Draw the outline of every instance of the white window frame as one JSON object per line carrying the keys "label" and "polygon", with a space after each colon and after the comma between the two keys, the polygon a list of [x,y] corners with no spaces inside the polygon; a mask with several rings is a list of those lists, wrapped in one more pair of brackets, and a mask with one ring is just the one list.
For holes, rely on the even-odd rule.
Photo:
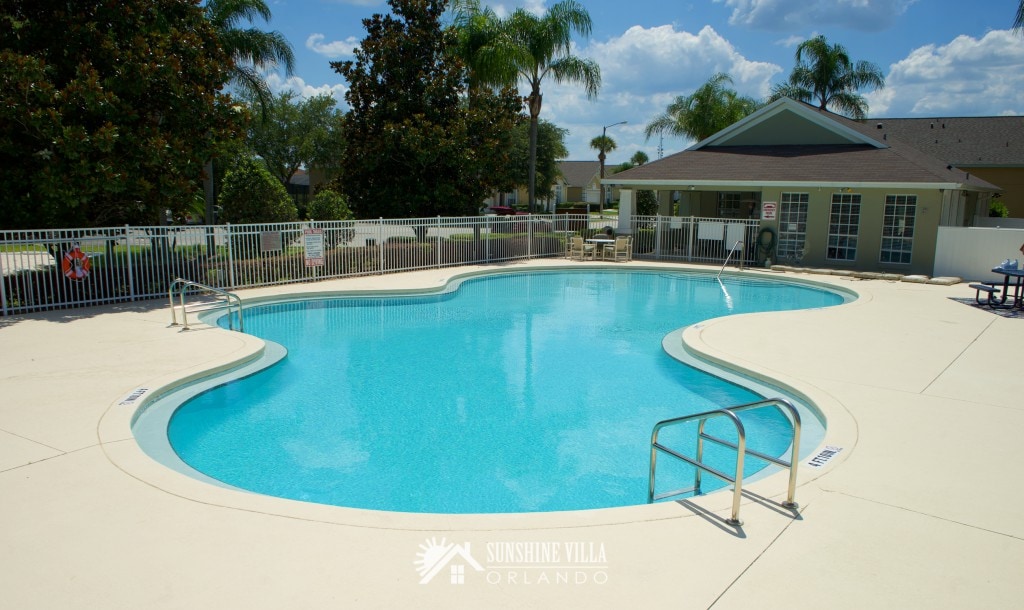
{"label": "white window frame", "polygon": [[916,221],[917,195],[911,194],[902,195],[886,195],[883,211],[882,231],[879,255],[879,262],[887,264],[904,264],[909,265],[912,261],[913,245]]}
{"label": "white window frame", "polygon": [[835,261],[854,262],[857,258],[857,251],[862,200],[861,193],[832,193],[830,210],[828,236],[825,259]]}
{"label": "white window frame", "polygon": [[806,243],[807,227],[807,219],[809,207],[809,193],[783,192],[780,197],[779,224],[778,238],[776,248],[776,257],[780,260],[791,260],[798,261],[802,260]]}

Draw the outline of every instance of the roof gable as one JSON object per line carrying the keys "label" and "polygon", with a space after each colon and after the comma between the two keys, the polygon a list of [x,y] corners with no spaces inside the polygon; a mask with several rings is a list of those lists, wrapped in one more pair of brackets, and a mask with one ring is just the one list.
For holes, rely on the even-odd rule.
{"label": "roof gable", "polygon": [[806,105],[787,98],[781,98],[689,148],[690,151],[721,146],[750,146],[769,145],[776,146],[867,145],[877,148],[886,148],[886,144],[814,110]]}
{"label": "roof gable", "polygon": [[[995,191],[998,187],[887,135],[884,130],[799,102],[782,98],[686,150],[606,178],[604,184],[653,188],[666,187],[732,187],[799,186],[840,187],[965,189]],[[755,139],[759,134],[777,136],[785,142],[804,141],[796,144],[762,141],[741,145],[733,143]],[[813,141],[813,137],[824,137],[822,129],[839,138],[839,144],[825,144]],[[800,127],[804,135],[792,136],[782,129],[787,126]]]}
{"label": "roof gable", "polygon": [[579,187],[586,188],[595,177],[599,175],[600,167],[599,161],[560,161],[557,166],[568,187]]}

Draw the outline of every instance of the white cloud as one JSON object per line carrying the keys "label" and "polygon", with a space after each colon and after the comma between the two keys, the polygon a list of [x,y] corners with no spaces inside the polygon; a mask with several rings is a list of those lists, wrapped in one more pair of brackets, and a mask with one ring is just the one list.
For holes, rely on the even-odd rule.
{"label": "white cloud", "polygon": [[731,24],[766,30],[787,31],[804,27],[838,26],[865,31],[884,31],[917,0],[714,0],[734,9],[729,20]]}
{"label": "white cloud", "polygon": [[1007,30],[994,30],[979,39],[964,35],[958,36],[946,45],[928,45],[915,49],[905,58],[891,65],[885,89],[866,95],[872,116],[980,116],[1010,114],[1024,114],[1024,39]]}
{"label": "white cloud", "polygon": [[[665,110],[677,96],[689,94],[717,72],[727,72],[734,78],[734,86],[739,93],[759,99],[768,94],[772,77],[783,70],[773,63],[752,61],[740,54],[733,45],[709,26],[695,33],[678,30],[670,25],[649,28],[633,26],[620,36],[573,50],[576,55],[593,59],[601,66],[603,86],[596,100],[588,100],[580,86],[561,85],[549,80],[543,84],[544,104],[541,117],[571,131],[566,139],[571,159],[590,159],[593,155],[588,142],[600,134],[603,126],[626,120],[628,124],[611,128],[608,133],[619,145],[609,156],[609,163],[625,161],[637,150],[642,150],[655,160],[658,140],[645,141],[644,126]],[[665,142],[666,153],[678,151],[685,142],[668,137]]]}
{"label": "white cloud", "polygon": [[353,55],[353,50],[359,46],[360,41],[354,37],[349,37],[343,40],[324,43],[325,35],[318,33],[313,33],[307,39],[305,45],[308,49],[318,54],[323,55],[329,58],[349,57]]}
{"label": "white cloud", "polygon": [[806,35],[792,35],[780,40],[776,41],[776,45],[788,48],[794,48],[804,41],[809,40],[821,34],[817,30]]}
{"label": "white cloud", "polygon": [[385,4],[386,0],[331,0],[337,4],[341,4],[357,6],[372,6],[381,5]]}
{"label": "white cloud", "polygon": [[547,11],[546,0],[520,0],[511,2],[480,2],[484,6],[488,6],[494,11],[497,16],[504,18],[513,12],[518,8],[522,8],[531,13],[538,15],[544,14]]}
{"label": "white cloud", "polygon": [[347,105],[343,97],[348,89],[345,84],[341,84],[313,86],[306,83],[301,77],[295,76],[284,78],[276,73],[264,74],[265,81],[272,92],[292,91],[304,98],[309,98],[325,94],[333,96],[338,103],[338,107],[347,110]]}
{"label": "white cloud", "polygon": [[733,45],[710,26],[706,26],[696,33],[676,30],[671,24],[649,28],[633,26],[620,36],[604,42],[591,43],[584,54],[600,63],[605,84],[611,90],[626,89],[636,93],[647,94],[669,91],[691,91],[717,72],[728,72],[733,78],[736,89],[741,93],[760,97],[769,91],[771,78],[783,69],[772,63],[751,61],[739,53]]}

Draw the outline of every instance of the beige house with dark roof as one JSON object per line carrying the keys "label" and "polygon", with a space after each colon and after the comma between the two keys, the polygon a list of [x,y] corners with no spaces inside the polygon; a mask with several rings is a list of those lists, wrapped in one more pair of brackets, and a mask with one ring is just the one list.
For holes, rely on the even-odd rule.
{"label": "beige house with dark roof", "polygon": [[[589,203],[596,207],[600,199],[600,162],[594,161],[558,161],[559,176],[555,180],[549,197],[537,200],[541,208],[551,212],[555,205],[566,203]],[[512,192],[493,195],[485,201],[485,205],[508,205],[513,206],[526,203],[528,199],[527,186],[521,186]],[[613,201],[617,199],[619,193],[615,190],[609,190],[609,198]],[[606,163],[606,174],[609,173],[609,167]]]}
{"label": "beige house with dark roof", "polygon": [[563,161],[559,162],[560,175],[554,187],[556,200],[557,203],[573,202],[598,203],[600,198],[600,164],[598,160],[592,161]]}
{"label": "beige house with dark roof", "polygon": [[905,274],[930,274],[933,267],[938,226],[969,226],[975,214],[987,214],[989,200],[999,187],[889,136],[883,129],[783,98],[680,153],[607,177],[604,182],[621,187],[620,228],[628,226],[633,197],[627,190],[656,190],[660,204],[659,214],[716,218],[761,218],[761,228],[768,227],[776,234],[775,261],[810,266],[888,271]]}

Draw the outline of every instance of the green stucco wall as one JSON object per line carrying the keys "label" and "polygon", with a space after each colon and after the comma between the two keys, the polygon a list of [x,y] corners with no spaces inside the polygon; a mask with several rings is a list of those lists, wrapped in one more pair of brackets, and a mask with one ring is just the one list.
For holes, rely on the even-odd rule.
{"label": "green stucco wall", "polygon": [[[941,209],[941,194],[937,191],[923,191],[908,189],[854,189],[850,192],[861,195],[860,221],[856,257],[853,262],[826,259],[832,194],[840,191],[828,188],[814,189],[807,191],[784,189],[789,192],[807,192],[809,196],[807,224],[807,240],[810,247],[800,266],[867,271],[881,271],[904,274],[931,274],[934,262],[934,254]],[[912,251],[912,262],[908,264],[879,263],[885,199],[887,195],[905,195],[917,195],[917,203]],[[784,188],[762,190],[762,202],[779,202]],[[779,220],[761,222],[779,230]]]}

